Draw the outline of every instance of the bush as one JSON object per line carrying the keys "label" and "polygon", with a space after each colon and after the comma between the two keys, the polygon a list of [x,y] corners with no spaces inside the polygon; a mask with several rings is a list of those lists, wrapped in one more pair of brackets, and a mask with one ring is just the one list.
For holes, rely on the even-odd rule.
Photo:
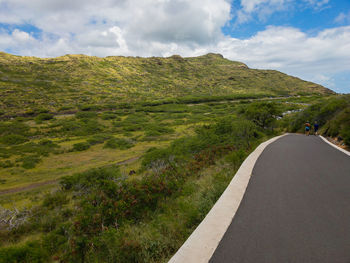
{"label": "bush", "polygon": [[60,148],[60,146],[50,140],[46,139],[39,141],[38,143],[30,142],[20,145],[12,146],[11,149],[11,153],[16,154],[22,155],[24,153],[34,154],[34,153],[38,156],[48,156],[49,154],[50,153],[55,151],[55,149]]}
{"label": "bush", "polygon": [[349,127],[345,127],[341,130],[341,134],[345,144],[350,147],[350,127],[348,126]]}
{"label": "bush", "polygon": [[9,160],[7,160],[3,162],[0,162],[0,167],[5,168],[9,168],[14,166],[14,164]]}
{"label": "bush", "polygon": [[133,143],[129,140],[117,138],[112,138],[105,142],[104,148],[119,149],[123,150],[128,149],[132,147],[133,147]]}
{"label": "bush", "polygon": [[28,263],[32,263],[47,262],[49,258],[49,256],[45,250],[44,250],[39,242],[27,242],[26,244],[14,247],[2,248],[0,248],[0,263],[11,263],[11,262],[15,263],[19,262]]}
{"label": "bush", "polygon": [[99,144],[105,142],[107,140],[112,138],[114,136],[107,134],[97,134],[87,140],[87,142],[91,145]]}
{"label": "bush", "polygon": [[174,130],[170,128],[163,125],[164,126],[156,125],[149,125],[144,129],[146,130],[145,133],[146,136],[159,136],[163,134],[167,134],[175,132],[174,131]]}
{"label": "bush", "polygon": [[90,144],[87,142],[80,142],[82,143],[77,143],[73,145],[73,149],[71,150],[76,151],[82,151],[86,150],[90,148]]}
{"label": "bush", "polygon": [[103,108],[99,105],[85,104],[86,105],[80,105],[79,108],[81,111],[97,111],[102,109]]}
{"label": "bush", "polygon": [[168,164],[171,159],[171,157],[173,154],[169,148],[163,149],[158,149],[154,147],[152,147],[143,155],[142,160],[142,167],[145,168],[151,168],[156,165],[158,165],[162,163],[164,164]]}
{"label": "bush", "polygon": [[142,160],[142,168],[152,168],[156,166],[164,166],[172,165],[172,162],[176,162],[197,154],[206,149],[213,149],[214,147],[219,148],[223,146],[223,148],[227,147],[229,149],[231,146],[249,148],[252,142],[253,141],[260,137],[260,133],[257,131],[257,127],[250,121],[246,120],[239,120],[228,117],[222,119],[211,125],[207,125],[197,128],[195,136],[178,139],[173,142],[168,148],[162,149],[152,148],[145,153]]}
{"label": "bush", "polygon": [[[95,120],[93,119],[83,119],[79,121],[75,120],[62,120],[57,123],[62,127],[58,131],[58,132],[63,133],[67,135],[80,136],[85,136],[95,134],[101,132],[103,126]],[[85,120],[87,121],[82,121]]]}
{"label": "bush", "polygon": [[45,197],[42,204],[43,206],[49,209],[53,209],[56,207],[61,206],[68,203],[69,199],[68,199],[66,194],[60,191],[56,191],[56,192],[48,194]]}
{"label": "bush", "polygon": [[40,122],[44,121],[48,120],[53,119],[54,115],[49,113],[41,113],[35,117],[35,121],[38,123],[42,123]]}
{"label": "bush", "polygon": [[28,135],[30,128],[28,125],[22,122],[14,121],[16,122],[5,123],[7,122],[0,122],[0,135],[2,136],[12,134],[20,135],[24,136]]}
{"label": "bush", "polygon": [[120,120],[116,114],[112,112],[106,112],[102,114],[101,117],[103,120],[119,119]]}
{"label": "bush", "polygon": [[76,118],[81,119],[86,119],[93,118],[97,117],[97,113],[95,112],[85,111],[81,111],[83,112],[78,112],[75,114]]}
{"label": "bush", "polygon": [[19,159],[22,163],[22,167],[26,169],[30,169],[34,168],[41,160],[40,157],[31,155],[27,156],[26,156]]}
{"label": "bush", "polygon": [[10,135],[6,135],[0,138],[0,142],[6,145],[14,145],[21,144],[29,140],[25,137],[21,135],[13,134],[8,134]]}
{"label": "bush", "polygon": [[60,112],[74,109],[73,106],[62,106],[57,110]]}

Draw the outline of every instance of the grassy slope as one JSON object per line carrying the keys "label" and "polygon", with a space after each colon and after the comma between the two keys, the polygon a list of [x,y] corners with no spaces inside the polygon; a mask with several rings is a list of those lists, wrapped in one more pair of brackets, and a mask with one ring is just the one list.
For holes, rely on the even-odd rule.
{"label": "grassy slope", "polygon": [[15,56],[0,52],[0,110],[6,115],[14,115],[44,108],[55,112],[61,109],[74,108],[83,104],[97,104],[104,105],[125,102],[150,101],[187,96],[214,96],[240,94],[281,95],[310,94],[327,94],[333,92],[321,86],[290,76],[277,71],[249,69],[245,64],[224,59],[221,55],[212,54],[191,58],[182,58],[178,56],[173,56],[168,58],[110,57],[103,58],[80,55],[67,55],[62,57],[41,59],[40,58]]}
{"label": "grassy slope", "polygon": [[350,147],[350,94],[344,95],[333,96],[326,98],[321,99],[316,103],[307,108],[306,110],[291,116],[285,120],[289,131],[296,132],[304,132],[304,122],[309,121],[313,124],[316,120],[320,126],[319,133],[325,136],[336,138],[341,141],[348,147]]}

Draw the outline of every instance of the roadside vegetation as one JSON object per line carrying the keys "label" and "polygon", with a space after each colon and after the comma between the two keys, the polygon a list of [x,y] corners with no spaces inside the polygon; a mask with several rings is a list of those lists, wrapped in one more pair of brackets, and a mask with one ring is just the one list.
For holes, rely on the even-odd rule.
{"label": "roadside vegetation", "polygon": [[[305,108],[300,102],[291,102],[294,98],[289,98],[258,101],[243,100],[231,101],[217,101],[193,104],[155,104],[119,109],[107,113],[90,109],[66,116],[55,116],[39,123],[32,117],[3,121],[1,127],[20,127],[11,131],[11,135],[18,135],[24,138],[15,143],[1,142],[3,153],[0,175],[2,189],[31,184],[35,179],[39,182],[47,180],[58,179],[58,184],[42,186],[42,192],[35,189],[28,192],[11,193],[1,196],[1,237],[0,262],[44,262],[48,261],[83,262],[165,262],[181,245],[207,213],[230,181],[243,160],[259,143],[279,132],[277,117],[282,116],[283,112]],[[116,162],[139,156],[130,164],[116,166]],[[8,134],[9,128],[0,128],[1,132]]]}
{"label": "roadside vegetation", "polygon": [[303,132],[304,124],[307,120],[312,124],[316,121],[320,126],[319,134],[329,137],[337,139],[340,143],[344,143],[348,147],[350,147],[350,95],[340,95],[327,98],[323,98],[316,101],[317,102],[308,107],[303,111],[284,119],[284,123],[283,126],[287,128],[288,131],[293,132]]}

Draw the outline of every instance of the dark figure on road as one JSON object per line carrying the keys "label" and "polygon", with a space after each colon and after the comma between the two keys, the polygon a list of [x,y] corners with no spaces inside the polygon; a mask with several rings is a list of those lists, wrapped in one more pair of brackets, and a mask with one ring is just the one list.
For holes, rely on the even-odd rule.
{"label": "dark figure on road", "polygon": [[315,135],[319,135],[318,134],[319,125],[316,120],[314,123],[314,131]]}
{"label": "dark figure on road", "polygon": [[309,122],[307,121],[305,124],[305,135],[309,136],[310,132],[310,128],[311,126]]}

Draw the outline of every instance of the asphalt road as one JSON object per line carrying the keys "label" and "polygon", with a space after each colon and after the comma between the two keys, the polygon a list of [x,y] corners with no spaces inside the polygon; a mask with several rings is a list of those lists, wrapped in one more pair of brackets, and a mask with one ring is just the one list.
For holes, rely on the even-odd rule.
{"label": "asphalt road", "polygon": [[237,262],[242,263],[323,263],[350,263],[350,157],[327,144],[317,137],[300,135],[287,135],[269,145],[260,156],[255,165],[252,176],[240,206],[232,222],[211,259],[211,263]]}

